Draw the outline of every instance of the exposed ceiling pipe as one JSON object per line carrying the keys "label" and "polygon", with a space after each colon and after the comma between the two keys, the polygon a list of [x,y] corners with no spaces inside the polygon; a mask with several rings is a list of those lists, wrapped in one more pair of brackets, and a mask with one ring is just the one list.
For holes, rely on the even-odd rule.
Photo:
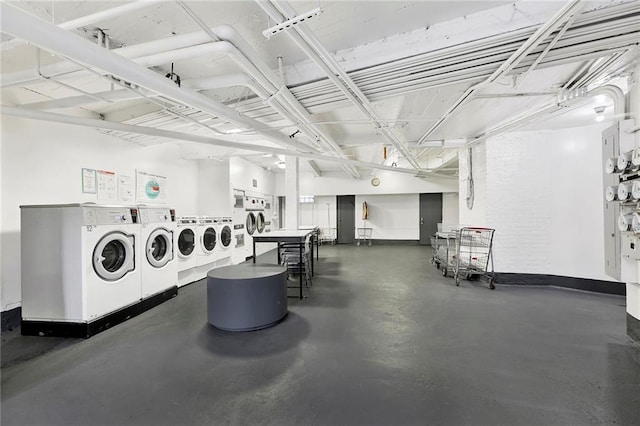
{"label": "exposed ceiling pipe", "polygon": [[[88,41],[28,14],[11,5],[0,3],[2,32],[28,41],[35,45],[57,54],[68,57],[121,78],[132,83],[163,95],[168,98],[222,118],[241,127],[256,129],[262,127],[262,123],[241,114],[205,96],[193,91],[178,87],[174,83],[160,75],[129,60],[95,45]],[[271,142],[286,146],[300,148],[302,144],[294,142],[277,131],[273,130],[259,131],[259,134]]]}
{"label": "exposed ceiling pipe", "polygon": [[[264,93],[248,75],[239,73],[237,74],[229,74],[217,77],[209,77],[187,80],[182,80],[181,87],[199,91],[238,86],[243,86],[248,88],[259,97],[266,100],[266,96]],[[75,107],[96,102],[91,96],[74,96],[72,97],[54,99],[45,101],[23,104],[19,105],[24,108],[45,110],[67,108]],[[100,92],[91,94],[109,102],[128,101],[142,98],[142,95],[133,93],[128,90],[121,89],[117,90]],[[149,92],[144,94],[147,97],[158,97],[156,93]]]}
{"label": "exposed ceiling pipe", "polygon": [[[209,28],[183,1],[176,1],[185,11],[203,30],[214,42],[225,41],[232,43],[250,64],[249,66],[241,61],[239,63],[253,78],[267,90],[271,97],[266,103],[287,118],[296,117],[292,121],[302,128],[305,134],[312,135],[327,145],[330,150],[342,157],[346,157],[339,145],[324,131],[313,126],[311,116],[291,93],[286,86],[283,81],[279,81],[277,77],[248,44],[231,26],[225,25],[213,28]],[[355,178],[359,178],[361,174],[353,167],[347,167],[345,171]]]}
{"label": "exposed ceiling pipe", "polygon": [[[126,14],[157,4],[164,0],[138,0],[123,5],[101,11],[65,22],[57,25],[59,28],[67,30],[72,30]],[[0,45],[0,49],[4,50],[5,49],[17,47],[26,44],[23,40],[17,38],[1,43]]]}
{"label": "exposed ceiling pipe", "polygon": [[426,140],[463,105],[467,102],[470,97],[478,90],[494,82],[509,72],[552,33],[561,25],[569,19],[581,9],[583,5],[582,0],[570,0],[561,8],[517,49],[500,67],[493,72],[491,76],[482,82],[473,86],[465,91],[461,97],[449,107],[440,120],[435,123],[418,139],[418,144]]}
{"label": "exposed ceiling pipe", "polygon": [[[126,124],[94,119],[33,110],[28,110],[16,107],[0,106],[0,114],[36,120],[75,125],[84,127],[109,130],[119,132],[146,135],[168,139],[172,141],[187,141],[247,151],[269,153],[276,155],[290,156],[357,166],[370,169],[376,169],[408,174],[417,175],[415,170],[353,160],[332,156],[253,144],[230,141],[222,139],[160,129]],[[445,178],[451,176],[440,176]]]}
{"label": "exposed ceiling pipe", "polygon": [[[329,78],[364,115],[370,118],[375,126],[385,137],[405,158],[416,169],[420,168],[417,160],[412,152],[406,148],[393,132],[388,129],[385,123],[377,117],[377,113],[366,97],[333,58],[306,27],[303,22],[293,27],[293,31],[287,31],[287,35],[292,38],[314,63],[320,67]],[[259,6],[277,23],[281,23],[288,18],[282,15],[274,5],[262,0],[256,0]],[[295,16],[297,12],[287,3],[277,3],[282,6],[285,14]]]}

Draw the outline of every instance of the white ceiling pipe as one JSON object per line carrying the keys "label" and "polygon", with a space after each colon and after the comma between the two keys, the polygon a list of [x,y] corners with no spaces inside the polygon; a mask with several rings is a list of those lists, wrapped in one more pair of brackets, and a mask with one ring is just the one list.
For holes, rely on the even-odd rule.
{"label": "white ceiling pipe", "polygon": [[[108,9],[68,21],[57,25],[60,28],[67,30],[71,30],[93,24],[139,10],[161,2],[164,0],[138,0],[109,9]],[[2,50],[19,46],[24,45],[24,41],[16,38],[2,43],[0,47]]]}
{"label": "white ceiling pipe", "polygon": [[[241,127],[258,129],[262,127],[262,123],[241,114],[196,92],[179,87],[164,77],[125,58],[99,47],[88,41],[28,14],[11,5],[0,3],[2,32],[27,40],[35,45],[52,52],[78,61],[99,69],[137,85],[158,93],[168,98],[224,119]],[[257,132],[266,139],[279,145],[290,146],[299,145],[275,130],[267,130]]]}
{"label": "white ceiling pipe", "polygon": [[89,128],[109,130],[119,132],[145,135],[168,139],[172,141],[185,141],[255,152],[270,153],[276,155],[290,156],[344,164],[348,164],[365,168],[385,170],[401,173],[416,175],[416,170],[346,159],[332,156],[253,144],[243,143],[179,132],[148,127],[145,127],[94,119],[19,108],[6,106],[0,106],[0,114],[36,120],[75,125]]}
{"label": "white ceiling pipe", "polygon": [[[307,31],[302,30],[307,28],[303,22],[294,27],[292,31],[287,31],[287,35],[292,38],[314,63],[320,67],[327,75],[343,92],[347,97],[365,116],[369,117],[377,128],[385,126],[376,116],[376,112],[362,93],[337,63],[333,64],[334,69],[331,69],[327,64],[335,61],[331,56],[320,44],[311,33]],[[420,167],[416,158],[392,132],[383,131],[382,133],[385,137],[409,162],[414,168],[419,169]],[[272,5],[264,1],[256,0],[262,9],[278,23],[282,22],[287,19]],[[285,12],[291,15],[296,15],[295,11],[286,3],[287,10]],[[336,75],[340,75],[340,80]]]}
{"label": "white ceiling pipe", "polygon": [[[201,91],[228,87],[241,86],[247,87],[257,95],[266,98],[266,96],[262,90],[256,86],[255,82],[245,74],[230,74],[218,77],[209,77],[197,79],[183,80],[181,86],[192,90]],[[24,108],[45,110],[52,109],[58,109],[76,107],[87,104],[96,103],[95,99],[89,96],[75,96],[66,98],[54,99],[45,101],[22,104],[19,106]],[[129,90],[119,89],[120,90],[107,91],[95,93],[93,95],[112,102],[135,100],[144,97]],[[156,93],[148,92],[143,95],[147,97],[158,97]]]}
{"label": "white ceiling pipe", "polygon": [[[245,69],[252,77],[257,78],[260,83],[274,96],[278,99],[282,99],[297,118],[307,128],[305,133],[311,133],[318,136],[335,153],[345,158],[347,157],[342,150],[329,134],[313,125],[313,120],[311,116],[285,85],[284,81],[280,81],[273,71],[268,67],[249,45],[243,37],[232,27],[228,25],[222,25],[211,29],[213,34],[223,40],[228,41],[234,45],[256,69],[262,75],[255,75],[252,69]],[[351,166],[348,171],[353,177],[358,178],[360,177],[359,173]]]}
{"label": "white ceiling pipe", "polygon": [[581,0],[570,0],[561,8],[530,37],[529,37],[525,43],[511,55],[509,59],[502,64],[489,78],[465,91],[462,96],[451,105],[439,120],[435,123],[418,139],[418,143],[425,141],[465,103],[479,89],[495,81],[506,74],[534,49],[539,45],[554,31],[582,7]]}

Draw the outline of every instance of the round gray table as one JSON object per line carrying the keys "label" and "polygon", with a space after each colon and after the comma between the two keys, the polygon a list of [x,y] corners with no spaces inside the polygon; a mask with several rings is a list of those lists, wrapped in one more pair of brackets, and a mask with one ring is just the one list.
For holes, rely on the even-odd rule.
{"label": "round gray table", "polygon": [[283,319],[287,314],[287,271],[285,267],[278,265],[252,264],[244,264],[223,267],[211,270],[207,275],[207,308],[208,322],[217,328],[227,331],[250,331],[257,330],[274,325]]}

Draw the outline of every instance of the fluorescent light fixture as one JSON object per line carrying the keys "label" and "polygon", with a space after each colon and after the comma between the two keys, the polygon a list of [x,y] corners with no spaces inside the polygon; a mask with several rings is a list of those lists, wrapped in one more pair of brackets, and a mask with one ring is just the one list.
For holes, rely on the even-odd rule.
{"label": "fluorescent light fixture", "polygon": [[266,153],[262,154],[262,157],[267,158],[269,158],[273,156],[273,154],[269,153]]}
{"label": "fluorescent light fixture", "polygon": [[263,31],[263,35],[268,39],[277,34],[296,25],[314,17],[322,13],[322,8],[316,8],[308,12],[301,14],[295,17],[285,21],[279,24],[269,28]]}

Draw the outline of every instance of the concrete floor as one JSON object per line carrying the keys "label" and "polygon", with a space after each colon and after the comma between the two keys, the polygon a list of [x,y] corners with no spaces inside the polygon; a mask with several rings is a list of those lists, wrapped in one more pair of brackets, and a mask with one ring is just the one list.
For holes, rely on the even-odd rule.
{"label": "concrete floor", "polygon": [[249,425],[317,425],[502,424],[515,425],[640,424],[640,346],[626,337],[624,298],[557,289],[501,286],[493,292],[475,282],[462,282],[460,288],[429,264],[429,247],[378,246],[368,247],[323,247],[311,297],[302,301],[290,299],[290,313],[284,322],[272,328],[250,333],[223,333],[206,324],[205,281],[185,287],[175,299],[88,340],[23,337],[14,332],[2,333],[2,425],[58,424]]}

